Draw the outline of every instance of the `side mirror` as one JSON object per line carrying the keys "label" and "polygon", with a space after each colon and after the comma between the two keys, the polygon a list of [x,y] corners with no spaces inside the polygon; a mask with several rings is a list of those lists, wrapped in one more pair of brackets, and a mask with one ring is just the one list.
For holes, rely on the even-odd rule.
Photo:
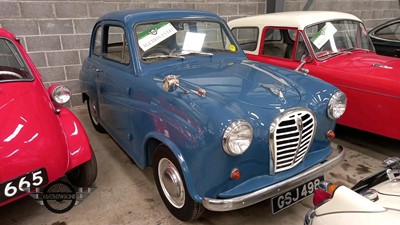
{"label": "side mirror", "polygon": [[311,56],[305,53],[305,54],[302,55],[301,59],[301,63],[304,62],[304,63],[308,63],[312,61],[312,60]]}
{"label": "side mirror", "polygon": [[386,168],[395,169],[400,169],[400,158],[398,157],[390,157],[388,158],[384,160],[383,159],[383,164]]}
{"label": "side mirror", "polygon": [[312,61],[311,55],[310,57],[308,54],[304,53],[301,58],[300,63],[300,64],[295,70],[295,71],[299,71],[305,63],[308,63]]}
{"label": "side mirror", "polygon": [[386,171],[387,177],[388,177],[390,181],[398,181],[398,176],[400,172],[400,158],[398,157],[390,157],[383,161],[384,166],[388,169]]}

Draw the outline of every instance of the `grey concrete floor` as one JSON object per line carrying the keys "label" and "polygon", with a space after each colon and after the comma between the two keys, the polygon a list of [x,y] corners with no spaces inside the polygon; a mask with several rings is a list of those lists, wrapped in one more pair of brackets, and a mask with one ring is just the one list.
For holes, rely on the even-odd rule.
{"label": "grey concrete floor", "polygon": [[[63,214],[55,214],[49,211],[29,197],[24,198],[0,208],[0,225],[14,224],[23,225],[38,225],[42,224],[61,225],[90,224],[102,225],[121,224],[149,224],[153,225],[186,224],[176,219],[167,210],[158,194],[152,174],[151,167],[144,170],[139,169],[133,162],[107,134],[98,134],[92,127],[85,107],[72,109],[85,127],[96,155],[98,163],[98,177],[95,183],[96,190],[80,204]],[[400,142],[339,126],[336,130],[338,136],[332,145],[342,144],[347,151],[346,159],[339,166],[326,173],[325,179],[350,186],[360,179],[381,169],[381,161],[388,156],[400,156]],[[210,225],[221,224],[233,225],[256,224],[302,225],[305,213],[312,207],[311,198],[308,198],[275,215],[271,213],[270,201],[265,201],[244,209],[227,212],[207,212],[198,220],[187,224],[204,224]]]}

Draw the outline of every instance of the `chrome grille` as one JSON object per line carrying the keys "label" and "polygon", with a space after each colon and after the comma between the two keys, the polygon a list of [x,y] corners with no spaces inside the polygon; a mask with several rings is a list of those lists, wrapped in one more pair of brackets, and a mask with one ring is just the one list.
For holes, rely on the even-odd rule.
{"label": "chrome grille", "polygon": [[314,137],[316,124],[315,118],[312,112],[306,109],[294,109],[292,110],[286,111],[279,116],[272,124],[270,130],[270,147],[272,163],[273,163],[272,173],[283,171],[292,168],[301,162],[304,158],[309,149]]}

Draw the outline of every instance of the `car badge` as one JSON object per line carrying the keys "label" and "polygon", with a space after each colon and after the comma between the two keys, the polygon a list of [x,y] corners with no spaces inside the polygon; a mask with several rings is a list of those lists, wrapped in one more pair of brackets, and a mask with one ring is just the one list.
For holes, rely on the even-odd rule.
{"label": "car badge", "polygon": [[372,66],[377,67],[383,68],[386,69],[392,69],[394,68],[383,64],[377,63],[373,63]]}
{"label": "car badge", "polygon": [[300,131],[300,133],[303,129],[304,128],[302,118],[298,116],[296,116],[295,120],[298,131]]}
{"label": "car badge", "polygon": [[156,27],[155,29],[153,29],[149,32],[153,35],[156,35],[158,33],[158,29]]}

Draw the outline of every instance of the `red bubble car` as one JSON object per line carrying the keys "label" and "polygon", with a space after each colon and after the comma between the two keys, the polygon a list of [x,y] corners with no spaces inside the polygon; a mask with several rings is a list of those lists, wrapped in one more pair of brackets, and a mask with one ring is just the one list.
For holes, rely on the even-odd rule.
{"label": "red bubble car", "polygon": [[66,175],[72,184],[79,187],[88,187],[95,181],[97,174],[97,163],[87,136],[82,125],[72,112],[61,105],[70,99],[71,93],[68,88],[58,85],[52,85],[47,90],[42,82],[40,74],[30,58],[16,37],[7,30],[0,28],[0,207],[27,195],[29,190],[44,187],[48,184]]}

